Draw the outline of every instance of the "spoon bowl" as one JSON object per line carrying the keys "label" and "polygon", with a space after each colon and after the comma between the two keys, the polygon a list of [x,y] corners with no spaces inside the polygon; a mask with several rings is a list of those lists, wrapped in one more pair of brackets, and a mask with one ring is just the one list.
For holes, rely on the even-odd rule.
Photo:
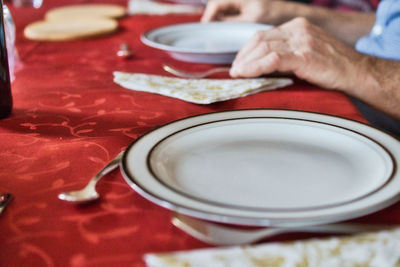
{"label": "spoon bowl", "polygon": [[83,202],[92,201],[98,199],[100,196],[96,190],[91,186],[90,185],[90,189],[87,185],[86,187],[80,190],[65,192],[61,193],[58,195],[59,199],[72,202]]}
{"label": "spoon bowl", "polygon": [[123,155],[124,151],[122,151],[90,180],[88,184],[83,188],[79,190],[73,191],[64,192],[59,194],[58,197],[61,200],[72,202],[81,203],[92,201],[98,199],[100,196],[96,190],[96,185],[99,180],[107,174],[117,168]]}
{"label": "spoon bowl", "polygon": [[9,203],[12,200],[13,196],[11,193],[1,193],[0,191],[0,215]]}

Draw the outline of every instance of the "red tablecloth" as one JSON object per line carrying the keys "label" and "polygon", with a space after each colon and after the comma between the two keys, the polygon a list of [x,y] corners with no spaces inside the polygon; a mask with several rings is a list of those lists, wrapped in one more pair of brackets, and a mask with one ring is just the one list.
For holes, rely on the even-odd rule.
{"label": "red tablecloth", "polygon": [[[163,62],[193,70],[204,69],[210,66],[177,62],[166,54],[143,45],[138,38],[142,32],[158,26],[198,20],[199,16],[179,15],[153,16],[130,16],[120,20],[120,30],[114,34],[94,39],[64,42],[36,42],[25,39],[22,33],[24,26],[35,20],[41,19],[48,8],[73,2],[44,0],[44,6],[39,9],[10,7],[17,26],[17,45],[22,65],[13,84],[14,111],[11,117],[0,121],[0,191],[13,193],[15,198],[0,217],[0,266],[143,266],[142,254],[149,252],[162,252],[207,247],[207,245],[190,237],[170,224],[170,212],[142,198],[127,185],[118,171],[111,174],[98,185],[102,198],[99,202],[83,206],[77,206],[58,200],[57,194],[62,191],[80,188],[103,166],[139,136],[156,126],[191,115],[223,110],[253,108],[270,108],[304,110],[336,115],[363,121],[362,117],[344,94],[333,91],[326,91],[299,81],[294,85],[281,90],[261,93],[243,98],[210,105],[197,105],[158,95],[127,90],[112,82],[114,70],[168,75],[160,68]],[[400,206],[396,205],[383,211],[360,219],[365,221],[388,222],[400,222]],[[122,60],[115,55],[122,42],[127,42],[135,52],[135,57],[129,60]],[[295,234],[273,239],[274,240],[302,238],[312,236]],[[120,4],[127,5],[122,1],[116,1]]]}

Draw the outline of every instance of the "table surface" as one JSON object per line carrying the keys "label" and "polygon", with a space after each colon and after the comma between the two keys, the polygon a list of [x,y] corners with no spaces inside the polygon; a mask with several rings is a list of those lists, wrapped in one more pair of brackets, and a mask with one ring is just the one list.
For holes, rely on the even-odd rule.
{"label": "table surface", "polygon": [[[124,89],[113,82],[112,71],[120,71],[167,75],[161,67],[164,62],[190,70],[203,70],[211,66],[178,62],[163,52],[147,47],[140,42],[140,35],[149,29],[169,24],[198,21],[198,15],[176,15],[154,16],[142,15],[128,16],[119,20],[120,28],[115,34],[85,40],[62,42],[39,42],[27,40],[23,35],[23,29],[27,24],[41,19],[48,8],[74,3],[86,3],[91,1],[46,0],[40,9],[10,7],[17,29],[17,48],[20,56],[21,66],[12,85],[14,103],[13,116],[0,121],[0,192],[12,192],[15,197],[0,218],[0,266],[144,266],[143,255],[149,252],[165,252],[208,247],[210,246],[194,239],[173,226],[170,222],[171,212],[152,203],[140,196],[127,185],[118,171],[112,173],[97,186],[102,196],[101,200],[90,205],[78,206],[59,201],[56,194],[63,191],[80,188],[102,167],[137,138],[156,126],[192,115],[225,110],[255,108],[265,108],[303,110],[335,115],[365,122],[365,120],[345,95],[339,92],[323,90],[301,81],[284,89],[262,93],[211,105],[197,105],[158,95]],[[400,223],[400,205],[397,204],[377,213],[358,219],[362,221],[382,223]],[[132,59],[124,60],[115,55],[122,42],[128,43],[136,54]],[[296,233],[277,237],[270,241],[310,238],[317,235]],[[112,2],[127,6],[126,2],[119,0]]]}

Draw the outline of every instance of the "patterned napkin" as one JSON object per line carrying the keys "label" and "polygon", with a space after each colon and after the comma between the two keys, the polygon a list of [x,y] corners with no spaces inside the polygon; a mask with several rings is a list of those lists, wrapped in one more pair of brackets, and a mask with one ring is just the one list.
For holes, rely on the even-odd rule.
{"label": "patterned napkin", "polygon": [[362,266],[391,267],[399,266],[400,262],[400,227],[393,230],[350,236],[338,238],[316,239],[305,241],[301,241],[286,243],[272,243],[252,246],[234,247],[203,249],[162,254],[147,254],[144,258],[148,267],[201,267],[205,266],[222,267],[238,267],[242,266],[251,267],[290,267],[294,266],[321,267],[335,267],[339,266],[344,267]]}
{"label": "patterned napkin", "polygon": [[144,14],[161,15],[173,13],[202,13],[202,8],[197,6],[191,6],[189,5],[177,4],[159,3],[155,1],[149,0],[130,0],[128,6],[128,14]]}
{"label": "patterned napkin", "polygon": [[287,78],[267,78],[245,79],[187,79],[175,78],[163,76],[133,73],[114,72],[114,82],[125,88],[135,90],[149,92],[177,98],[186,101],[198,104],[207,104],[237,98],[267,90],[271,90],[287,86],[292,84],[292,80]]}

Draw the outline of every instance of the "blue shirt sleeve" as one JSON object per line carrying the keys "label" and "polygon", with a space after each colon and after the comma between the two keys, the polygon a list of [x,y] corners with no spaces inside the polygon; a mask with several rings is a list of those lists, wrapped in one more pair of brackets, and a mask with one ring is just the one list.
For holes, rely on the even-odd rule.
{"label": "blue shirt sleeve", "polygon": [[369,35],[361,38],[356,44],[356,50],[363,53],[382,58],[396,60],[400,60],[400,0],[384,0],[379,3],[376,15],[376,21]]}

